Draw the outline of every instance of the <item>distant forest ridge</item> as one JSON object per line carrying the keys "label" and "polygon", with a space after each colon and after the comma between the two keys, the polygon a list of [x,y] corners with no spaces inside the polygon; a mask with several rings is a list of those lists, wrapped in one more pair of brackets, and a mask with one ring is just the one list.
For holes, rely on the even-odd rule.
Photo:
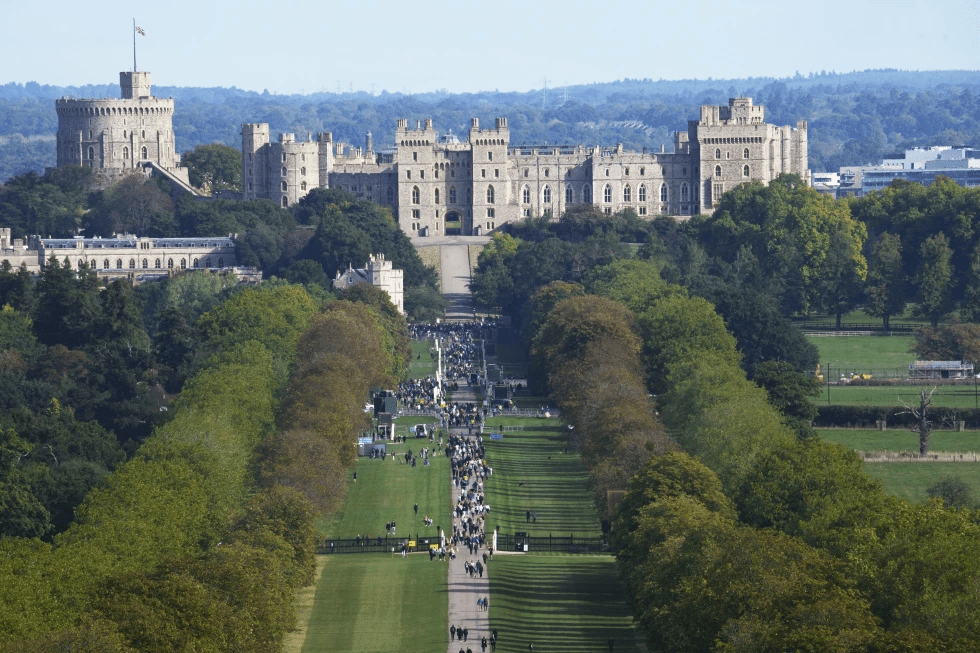
{"label": "distant forest ridge", "polygon": [[[744,95],[765,106],[767,123],[782,125],[808,120],[811,170],[836,170],[841,166],[874,162],[913,146],[980,143],[980,71],[941,71],[917,72],[885,69],[846,73],[822,73],[778,79],[765,77],[719,80],[669,80],[633,79],[549,89],[517,93],[496,91],[456,94],[445,90],[419,94],[351,92],[278,95],[231,88],[200,88],[154,85],[153,94],[176,99],[174,123],[178,148],[185,152],[198,145],[216,142],[239,148],[242,122],[268,122],[273,135],[288,131],[300,138],[323,131],[333,132],[334,140],[362,146],[366,132],[373,133],[376,150],[390,145],[397,118],[432,119],[436,130],[465,135],[474,116],[486,125],[499,116],[508,117],[512,144],[622,144],[629,150],[672,148],[672,132],[686,130],[688,120],[697,119],[701,104],[726,104],[729,97]],[[65,87],[26,83],[0,84],[0,180],[54,165],[57,122],[53,101],[60,97],[119,97],[118,83]]]}

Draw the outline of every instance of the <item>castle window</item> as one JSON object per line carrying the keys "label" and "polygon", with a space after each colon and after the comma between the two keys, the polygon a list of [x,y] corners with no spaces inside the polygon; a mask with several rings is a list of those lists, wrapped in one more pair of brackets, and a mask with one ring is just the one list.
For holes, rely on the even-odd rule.
{"label": "castle window", "polygon": [[434,171],[434,176],[437,180],[439,177],[439,170],[437,167]]}
{"label": "castle window", "polygon": [[531,200],[531,196],[529,187],[525,185],[522,191],[522,202],[525,204],[529,204]]}
{"label": "castle window", "polygon": [[632,201],[631,196],[631,187],[627,184],[623,190],[623,202],[628,203]]}
{"label": "castle window", "polygon": [[148,157],[148,151],[147,147],[143,146],[141,150],[141,158],[145,161]]}
{"label": "castle window", "polygon": [[160,269],[161,267],[161,259],[157,258],[156,260],[155,258],[155,267],[156,269]]}
{"label": "castle window", "polygon": [[591,185],[587,184],[583,186],[583,203],[592,203],[592,192]]}
{"label": "castle window", "polygon": [[285,192],[289,189],[288,188],[287,182],[283,181],[281,184],[281,189],[284,193]]}
{"label": "castle window", "polygon": [[411,203],[416,205],[420,205],[420,191],[417,186],[413,186],[411,197]]}
{"label": "castle window", "polygon": [[207,258],[205,264],[207,268],[211,268],[212,266],[212,262],[210,258]]}
{"label": "castle window", "polygon": [[173,260],[171,257],[169,260],[168,258],[168,269],[173,269],[174,265]]}
{"label": "castle window", "polygon": [[624,170],[624,173],[627,177],[629,174],[629,169],[627,166]]}
{"label": "castle window", "polygon": [[135,259],[130,259],[129,264],[129,268],[132,269],[136,268],[136,263]]}
{"label": "castle window", "polygon": [[123,265],[122,263],[122,259],[117,259],[116,264],[116,268],[118,269],[122,269]]}
{"label": "castle window", "polygon": [[721,167],[720,166],[716,166],[715,169],[715,177],[721,177],[722,175]]}
{"label": "castle window", "polygon": [[668,202],[668,185],[665,183],[663,183],[660,188],[660,202]]}
{"label": "castle window", "polygon": [[[305,153],[302,153],[301,156],[301,160],[304,161],[305,161]],[[304,175],[305,173],[305,168],[304,170]]]}
{"label": "castle window", "polygon": [[571,204],[574,200],[573,189],[570,184],[566,184],[565,189],[565,200],[566,204]]}
{"label": "castle window", "polygon": [[487,196],[486,194],[488,204],[495,204],[495,195],[494,188],[491,184],[487,189]]}
{"label": "castle window", "polygon": [[546,168],[544,171],[544,175],[545,177],[549,177],[550,175],[550,170]]}
{"label": "castle window", "polygon": [[123,157],[124,161],[129,159],[129,148],[124,146],[123,151]]}
{"label": "castle window", "polygon": [[640,176],[644,176],[645,172],[645,168],[643,167],[642,166],[639,170],[639,172]]}
{"label": "castle window", "polygon": [[286,157],[286,153],[283,153],[282,156],[282,162],[284,162],[285,163],[287,159]]}
{"label": "castle window", "polygon": [[716,159],[720,159],[721,157],[721,153],[720,149],[716,148],[715,153],[715,157]]}
{"label": "castle window", "polygon": [[92,160],[95,158],[94,155],[94,148],[89,146],[88,151],[88,159]]}
{"label": "castle window", "polygon": [[689,201],[689,187],[687,182],[683,182],[680,189],[681,195],[681,202],[685,202]]}
{"label": "castle window", "polygon": [[606,184],[603,190],[603,203],[612,203],[612,189],[610,185]]}
{"label": "castle window", "polygon": [[643,216],[647,215],[647,207],[645,206],[640,206],[639,209],[639,216]]}
{"label": "castle window", "polygon": [[449,190],[449,204],[456,204],[457,200],[457,192],[455,187],[451,187]]}
{"label": "castle window", "polygon": [[[420,210],[416,209],[415,209],[413,210],[412,211],[412,218],[415,219],[420,219]],[[415,228],[418,229],[417,225]]]}
{"label": "castle window", "polygon": [[493,159],[493,152],[487,152],[488,157],[488,161],[492,161]]}
{"label": "castle window", "polygon": [[546,185],[543,190],[543,202],[546,204],[550,204],[552,199],[552,193],[550,187]]}
{"label": "castle window", "polygon": [[286,177],[287,175],[287,169],[286,167],[282,167],[281,170],[281,175],[282,177]]}
{"label": "castle window", "polygon": [[422,169],[419,171],[420,175],[420,179],[424,179],[424,169]]}
{"label": "castle window", "polygon": [[148,267],[148,261],[147,259],[143,259],[142,263],[142,267],[143,269],[147,269]]}
{"label": "castle window", "polygon": [[306,168],[304,167],[302,167],[300,171],[301,175],[304,176],[306,175]]}
{"label": "castle window", "polygon": [[[123,138],[126,138],[127,136],[127,131],[125,130],[123,130]],[[251,160],[250,158],[249,160]]]}
{"label": "castle window", "polygon": [[499,169],[494,169],[494,176],[495,178],[499,178]]}
{"label": "castle window", "polygon": [[146,134],[145,130],[142,130],[141,133],[141,138],[145,139],[146,138]]}
{"label": "castle window", "polygon": [[524,173],[524,177],[527,178],[529,175],[529,169],[527,169],[525,168],[523,172]]}
{"label": "castle window", "polygon": [[486,177],[486,169],[481,169],[481,177],[484,178]]}
{"label": "castle window", "polygon": [[609,177],[610,175],[610,170],[609,168],[605,168],[605,176]]}
{"label": "castle window", "polygon": [[440,202],[440,192],[438,188],[434,190],[434,198],[435,204],[439,204]]}
{"label": "castle window", "polygon": [[494,218],[495,216],[495,209],[493,208],[488,208],[487,211],[487,217],[490,218]]}
{"label": "castle window", "polygon": [[686,166],[684,167],[682,167],[682,176],[686,176],[687,175],[687,171]]}
{"label": "castle window", "polygon": [[412,153],[413,157],[413,161],[417,161],[418,159],[418,155],[417,151]]}
{"label": "castle window", "polygon": [[307,183],[306,181],[302,181],[300,186],[302,191],[306,191],[307,189]]}
{"label": "castle window", "polygon": [[745,159],[749,159],[749,149],[747,148],[746,147],[743,151],[743,158]]}
{"label": "castle window", "polygon": [[406,171],[407,175],[407,179],[411,179],[411,170],[409,169],[407,170]]}
{"label": "castle window", "polygon": [[104,262],[103,268],[106,269],[107,269],[110,267],[110,263],[108,259],[105,259]]}
{"label": "castle window", "polygon": [[281,199],[281,204],[282,208],[287,208],[288,206],[288,198],[284,195]]}
{"label": "castle window", "polygon": [[743,177],[747,177],[746,178],[750,176],[750,169],[748,165],[743,166]]}
{"label": "castle window", "polygon": [[199,259],[195,258],[193,261],[193,267],[195,268],[199,268],[200,263]]}
{"label": "castle window", "polygon": [[180,268],[182,269],[186,269],[186,259],[182,258],[180,261]]}
{"label": "castle window", "polygon": [[647,201],[646,192],[646,188],[644,184],[641,184],[638,189],[638,201],[642,203]]}

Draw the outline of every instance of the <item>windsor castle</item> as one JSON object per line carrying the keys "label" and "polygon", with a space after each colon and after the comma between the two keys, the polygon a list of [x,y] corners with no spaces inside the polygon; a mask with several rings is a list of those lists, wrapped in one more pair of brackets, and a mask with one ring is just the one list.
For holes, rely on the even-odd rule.
{"label": "windsor castle", "polygon": [[[497,118],[492,127],[483,127],[474,118],[465,140],[436,130],[430,119],[410,125],[404,118],[397,121],[393,142],[376,150],[369,132],[362,147],[333,141],[330,131],[298,141],[293,134],[281,134],[271,141],[268,123],[241,125],[244,199],[268,199],[288,208],[315,188],[338,188],[389,207],[400,226],[411,238],[448,235],[484,235],[512,221],[531,216],[559,216],[568,208],[590,204],[609,214],[630,208],[640,217],[685,216],[712,212],[725,191],[748,181],[770,182],[782,173],[795,173],[809,183],[806,121],[798,121],[795,127],[766,124],[763,106],[753,105],[751,98],[731,98],[727,106],[702,106],[699,119],[689,121],[687,131],[674,133],[673,152],[628,152],[621,146],[512,146],[506,117]],[[91,166],[104,185],[133,172],[165,176],[178,190],[196,195],[179,160],[172,125],[174,99],[152,97],[149,72],[120,72],[121,99],[58,99],[57,164]]]}

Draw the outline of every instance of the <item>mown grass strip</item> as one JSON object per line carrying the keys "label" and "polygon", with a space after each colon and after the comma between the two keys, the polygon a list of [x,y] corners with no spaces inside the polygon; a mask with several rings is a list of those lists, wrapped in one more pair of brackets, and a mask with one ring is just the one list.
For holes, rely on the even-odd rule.
{"label": "mown grass strip", "polygon": [[[883,431],[872,429],[818,429],[818,433],[824,440],[841,443],[849,448],[862,451],[919,451],[918,434],[905,429],[894,428]],[[930,452],[954,452],[959,453],[980,452],[980,431],[933,431],[930,440]]]}
{"label": "mown grass strip", "polygon": [[910,462],[881,462],[883,463],[865,464],[864,469],[870,476],[880,479],[887,493],[915,502],[927,499],[926,490],[934,484],[947,477],[957,477],[970,485],[974,497],[980,497],[980,463]]}

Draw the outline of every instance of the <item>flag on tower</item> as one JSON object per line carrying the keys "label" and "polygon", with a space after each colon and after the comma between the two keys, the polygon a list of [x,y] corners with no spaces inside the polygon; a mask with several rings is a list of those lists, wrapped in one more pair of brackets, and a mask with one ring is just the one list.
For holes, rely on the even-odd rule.
{"label": "flag on tower", "polygon": [[141,27],[135,26],[134,27],[136,32],[140,34],[141,35],[145,36],[146,34],[145,29],[144,31]]}

